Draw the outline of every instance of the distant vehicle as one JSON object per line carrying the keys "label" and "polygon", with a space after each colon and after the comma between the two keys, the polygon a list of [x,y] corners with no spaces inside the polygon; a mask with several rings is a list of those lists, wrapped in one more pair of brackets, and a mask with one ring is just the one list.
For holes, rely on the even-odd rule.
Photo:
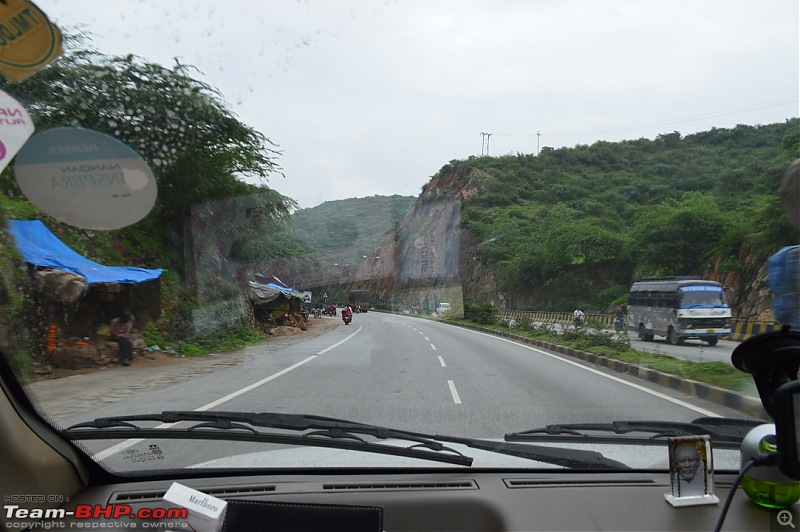
{"label": "distant vehicle", "polygon": [[348,304],[355,309],[358,305],[358,312],[363,313],[368,312],[369,308],[370,292],[367,290],[351,290],[348,295]]}
{"label": "distant vehicle", "polygon": [[725,296],[724,287],[719,283],[695,277],[664,277],[644,279],[633,284],[630,291],[628,305],[628,329],[637,332],[640,339],[647,341],[652,341],[655,335],[664,336],[673,345],[681,344],[688,338],[697,338],[716,346],[720,337],[729,335],[732,313]]}
{"label": "distant vehicle", "polygon": [[447,314],[451,311],[451,307],[450,303],[439,303],[436,307],[435,311],[438,316],[443,316]]}

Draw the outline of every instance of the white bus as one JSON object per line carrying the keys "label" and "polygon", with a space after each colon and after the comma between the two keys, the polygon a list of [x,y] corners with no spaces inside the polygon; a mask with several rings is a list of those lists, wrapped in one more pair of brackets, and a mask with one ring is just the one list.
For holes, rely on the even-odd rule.
{"label": "white bus", "polygon": [[720,337],[729,335],[732,313],[727,302],[723,286],[719,283],[695,277],[663,277],[642,280],[633,284],[630,291],[628,305],[628,329],[637,333],[641,340],[652,341],[655,335],[664,336],[673,345],[681,344],[686,338],[698,338],[712,345],[716,345]]}

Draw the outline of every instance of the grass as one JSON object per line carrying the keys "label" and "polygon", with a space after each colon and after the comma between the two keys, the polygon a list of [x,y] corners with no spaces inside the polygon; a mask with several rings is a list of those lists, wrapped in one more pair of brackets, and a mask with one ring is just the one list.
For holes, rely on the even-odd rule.
{"label": "grass", "polygon": [[171,349],[180,355],[187,357],[195,357],[215,353],[237,350],[264,341],[266,337],[247,325],[237,325],[228,327],[222,327],[193,341],[169,340],[155,330],[151,325],[142,333],[142,338],[148,346],[157,345],[163,350]]}

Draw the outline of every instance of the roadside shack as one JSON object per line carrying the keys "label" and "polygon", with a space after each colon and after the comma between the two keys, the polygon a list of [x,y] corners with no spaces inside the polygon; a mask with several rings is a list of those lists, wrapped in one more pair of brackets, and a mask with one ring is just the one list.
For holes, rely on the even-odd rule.
{"label": "roadside shack", "polygon": [[38,358],[45,362],[66,367],[89,366],[107,362],[108,324],[121,310],[129,310],[135,317],[134,328],[141,332],[150,321],[160,318],[160,277],[163,270],[120,266],[106,266],[87,259],[66,245],[39,220],[9,220],[9,229],[16,245],[28,267],[29,282],[28,293],[32,301],[31,310],[38,325],[39,336],[32,342]]}
{"label": "roadside shack", "polygon": [[253,314],[256,321],[263,324],[272,323],[282,325],[294,315],[299,315],[303,304],[303,294],[295,291],[288,287],[274,283],[261,283],[254,281],[249,281],[248,292],[248,297],[253,308]]}

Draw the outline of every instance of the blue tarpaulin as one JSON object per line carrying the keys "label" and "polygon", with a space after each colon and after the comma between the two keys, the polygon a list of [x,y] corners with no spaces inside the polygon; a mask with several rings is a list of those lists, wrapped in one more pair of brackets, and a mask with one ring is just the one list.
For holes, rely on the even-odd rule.
{"label": "blue tarpaulin", "polygon": [[146,269],[133,267],[113,266],[106,266],[92,261],[79,254],[66,245],[57,237],[39,220],[22,221],[18,220],[9,220],[9,230],[15,239],[16,245],[26,262],[38,266],[52,268],[72,273],[84,277],[87,284],[100,283],[137,283],[157,279],[162,273],[163,269]]}

